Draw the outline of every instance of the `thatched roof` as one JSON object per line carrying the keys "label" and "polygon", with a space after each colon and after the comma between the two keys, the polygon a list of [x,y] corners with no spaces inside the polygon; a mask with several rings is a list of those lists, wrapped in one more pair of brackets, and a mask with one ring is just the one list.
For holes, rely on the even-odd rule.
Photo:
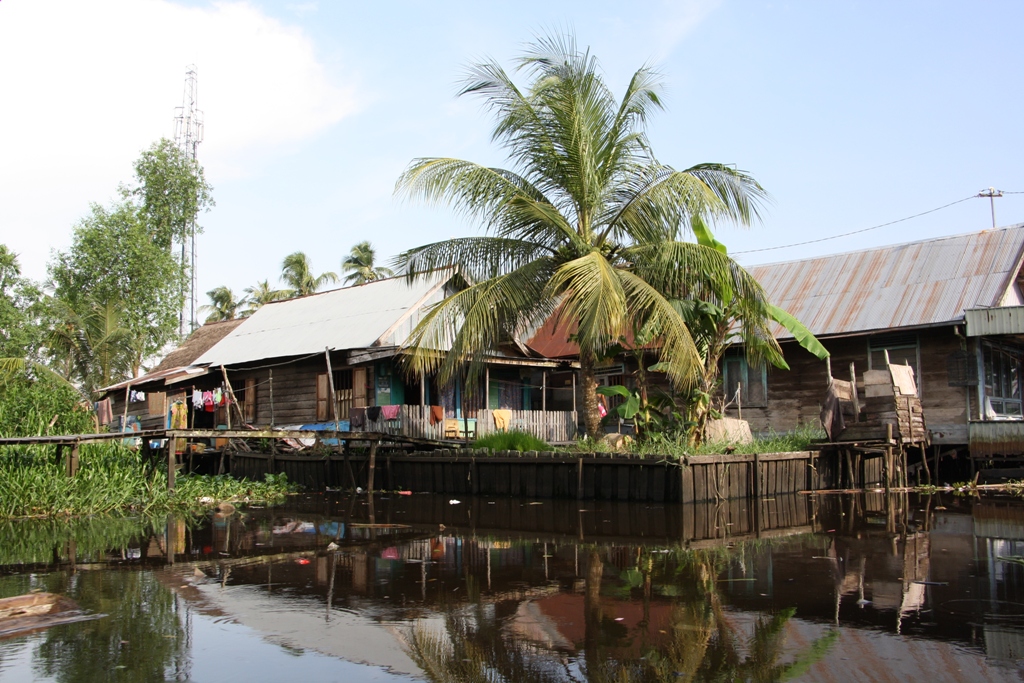
{"label": "thatched roof", "polygon": [[193,331],[183,344],[163,358],[150,372],[159,372],[173,368],[191,365],[194,361],[211,348],[243,322],[244,318],[207,323]]}

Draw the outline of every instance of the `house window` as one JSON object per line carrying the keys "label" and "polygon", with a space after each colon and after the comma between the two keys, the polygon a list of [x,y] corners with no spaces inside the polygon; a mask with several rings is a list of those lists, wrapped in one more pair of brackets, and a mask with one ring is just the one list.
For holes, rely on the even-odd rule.
{"label": "house window", "polygon": [[919,347],[917,333],[899,334],[877,335],[868,338],[869,369],[882,370],[886,368],[885,356],[887,351],[890,365],[910,365],[915,370],[915,378],[919,378]]}
{"label": "house window", "polygon": [[767,406],[767,387],[766,368],[764,364],[754,365],[749,365],[745,357],[739,354],[727,354],[723,361],[723,386],[726,402],[733,401],[738,389],[742,406],[763,407]]}
{"label": "house window", "polygon": [[987,343],[983,343],[983,361],[985,381],[985,414],[986,418],[1003,417],[1020,419],[1022,415],[1022,399],[1020,381],[1021,376],[1022,354],[1020,349]]}

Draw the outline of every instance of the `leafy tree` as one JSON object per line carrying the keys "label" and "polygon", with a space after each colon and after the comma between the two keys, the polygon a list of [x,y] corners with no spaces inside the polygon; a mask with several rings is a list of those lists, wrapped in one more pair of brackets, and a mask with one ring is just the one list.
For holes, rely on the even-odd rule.
{"label": "leafy tree", "polygon": [[75,383],[87,394],[132,376],[142,362],[142,337],[135,336],[121,324],[122,303],[115,299],[100,301],[85,298],[79,302],[79,311],[61,299],[52,299],[50,308],[55,314],[47,340],[47,346],[55,368],[64,378]]}
{"label": "leafy tree", "polygon": [[[689,439],[696,444],[703,441],[709,418],[716,413],[713,403],[718,389],[721,362],[727,350],[735,344],[741,348],[748,364],[753,367],[769,365],[786,370],[790,369],[772,332],[775,322],[785,327],[802,347],[820,359],[828,358],[829,353],[807,328],[795,318],[779,307],[739,297],[728,280],[712,281],[690,300],[678,300],[674,303],[694,337],[701,361],[697,381],[691,388],[686,401],[687,421],[691,426]],[[727,250],[701,221],[695,221],[692,227],[698,242],[725,255]]]}
{"label": "leafy tree", "polygon": [[294,252],[283,259],[281,280],[287,285],[286,298],[308,295],[314,293],[329,283],[336,283],[339,277],[333,272],[325,272],[318,276],[313,275],[311,266],[308,256],[302,252]]}
{"label": "leafy tree", "polygon": [[371,281],[394,276],[393,270],[382,266],[375,266],[375,251],[369,241],[362,241],[351,248],[349,256],[342,261],[342,272],[347,274],[344,279],[345,284],[352,285],[359,285]]}
{"label": "leafy tree", "polygon": [[[658,331],[654,346],[670,380],[678,386],[691,386],[699,372],[700,357],[692,336],[670,299],[692,299],[712,283],[728,283],[738,297],[756,307],[768,307],[763,290],[751,276],[723,252],[682,239],[694,217],[748,224],[755,218],[766,193],[750,175],[724,164],[704,163],[679,171],[656,160],[644,130],[649,115],[661,107],[660,80],[654,69],[643,67],[634,74],[622,98],[616,100],[598,69],[596,59],[570,38],[542,37],[516,62],[531,79],[523,90],[493,60],[472,66],[459,94],[480,95],[497,118],[492,137],[507,149],[513,169],[492,168],[453,158],[415,159],[397,182],[396,191],[432,202],[444,202],[485,223],[489,236],[454,239],[419,247],[401,255],[396,262],[414,277],[434,268],[457,266],[472,284],[435,307],[418,325],[405,349],[412,371],[438,372],[441,381],[450,380],[467,360],[476,373],[486,352],[519,331],[535,326],[550,316],[574,331],[580,350],[584,415],[589,434],[599,430],[595,372],[596,359],[631,330],[648,326]],[[450,348],[442,357],[436,349]]]}
{"label": "leafy tree", "polygon": [[268,280],[259,281],[253,286],[245,288],[243,291],[246,296],[244,300],[247,306],[242,315],[247,317],[266,304],[286,298],[287,294],[284,290],[271,289]]}
{"label": "leafy tree", "polygon": [[219,286],[207,292],[207,296],[210,298],[211,304],[200,307],[200,312],[209,312],[206,323],[234,319],[242,306],[246,303],[245,299],[236,299],[231,289],[224,286]]}
{"label": "leafy tree", "polygon": [[[115,371],[115,381],[137,374],[144,358],[152,357],[176,337],[178,315],[182,301],[179,279],[179,264],[168,249],[154,241],[152,232],[137,207],[126,199],[107,207],[92,205],[90,214],[75,227],[72,244],[68,250],[56,253],[48,268],[55,299],[63,303],[57,310],[56,324],[80,324],[97,310],[115,308],[119,310],[119,325],[127,331],[118,342],[131,350],[130,368]],[[58,355],[62,350],[55,346],[50,352]],[[70,310],[75,316],[66,315]]]}
{"label": "leafy tree", "polygon": [[[137,201],[141,218],[148,226],[155,241],[165,249],[171,249],[173,244],[182,244],[189,238],[193,225],[199,214],[213,208],[212,189],[206,181],[203,168],[191,159],[169,139],[161,138],[142,153],[134,165],[137,186],[123,191]],[[196,232],[201,232],[200,226],[195,226]]]}
{"label": "leafy tree", "polygon": [[38,286],[22,276],[17,256],[4,245],[0,244],[0,358],[10,358],[23,359],[36,356],[41,342],[42,328],[39,321],[43,296]]}

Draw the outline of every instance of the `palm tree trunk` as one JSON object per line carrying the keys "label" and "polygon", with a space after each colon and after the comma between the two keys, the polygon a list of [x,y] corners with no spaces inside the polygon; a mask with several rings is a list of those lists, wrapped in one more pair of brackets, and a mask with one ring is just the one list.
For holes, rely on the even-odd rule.
{"label": "palm tree trunk", "polygon": [[598,402],[596,390],[597,386],[595,368],[596,362],[593,354],[581,351],[580,358],[582,391],[584,419],[587,434],[590,438],[597,439],[600,435],[601,416],[598,409]]}

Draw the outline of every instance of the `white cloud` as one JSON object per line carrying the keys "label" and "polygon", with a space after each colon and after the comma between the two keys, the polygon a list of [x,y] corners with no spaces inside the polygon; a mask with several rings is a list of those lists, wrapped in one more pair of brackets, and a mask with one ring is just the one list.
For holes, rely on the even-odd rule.
{"label": "white cloud", "polygon": [[175,107],[181,104],[186,66],[196,64],[198,76],[198,102],[205,115],[206,138],[199,152],[213,182],[266,163],[275,154],[322,131],[357,109],[355,88],[335,82],[315,53],[312,41],[304,32],[270,17],[245,2],[225,2],[206,8],[184,7],[165,0],[5,0],[0,5],[0,87],[5,102],[0,112],[0,240],[20,254],[27,275],[40,278],[50,248],[68,243],[71,223],[86,212],[88,203],[113,198],[117,184],[131,179],[131,163],[141,150],[160,137],[172,135]]}

